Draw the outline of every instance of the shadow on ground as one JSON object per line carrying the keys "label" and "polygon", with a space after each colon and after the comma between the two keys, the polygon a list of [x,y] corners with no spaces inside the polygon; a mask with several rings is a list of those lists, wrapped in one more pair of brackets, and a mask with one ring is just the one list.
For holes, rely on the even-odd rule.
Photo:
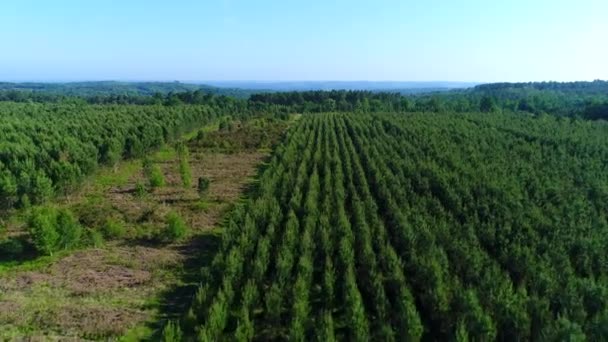
{"label": "shadow on ground", "polygon": [[[197,289],[202,278],[201,270],[206,267],[210,266],[214,257],[219,250],[221,245],[221,235],[217,230],[213,230],[195,237],[188,243],[181,246],[180,254],[188,256],[184,263],[179,283],[183,285],[172,288],[162,294],[159,306],[160,319],[155,322],[150,323],[149,327],[155,332],[149,339],[153,341],[160,341],[162,330],[168,320],[179,319],[183,317],[190,305]],[[255,169],[255,176],[245,184],[241,194],[240,199],[230,204],[222,216],[222,220],[215,225],[221,227],[223,226],[236,202],[251,198],[256,198],[260,193],[260,186],[259,181],[260,177],[269,166],[273,153],[271,153],[263,158],[257,165]],[[281,143],[278,140],[275,144]]]}
{"label": "shadow on ground", "polygon": [[150,328],[155,332],[149,340],[156,341],[160,340],[160,335],[167,320],[178,319],[187,311],[201,279],[201,269],[210,265],[221,244],[221,236],[216,232],[211,231],[206,233],[196,236],[188,243],[178,247],[182,255],[189,255],[182,265],[183,269],[179,283],[182,284],[170,289],[161,295],[161,299],[159,305],[159,320],[150,324]]}
{"label": "shadow on ground", "polygon": [[26,235],[22,235],[20,236],[10,237],[0,241],[0,265],[5,264],[17,264],[36,259],[38,255],[34,247],[28,239]]}

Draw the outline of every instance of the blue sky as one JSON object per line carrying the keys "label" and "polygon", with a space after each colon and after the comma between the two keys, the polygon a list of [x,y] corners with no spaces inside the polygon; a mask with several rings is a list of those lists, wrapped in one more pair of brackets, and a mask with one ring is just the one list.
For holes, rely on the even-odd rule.
{"label": "blue sky", "polygon": [[301,0],[174,0],[170,1],[140,0],[21,0],[0,2],[0,80],[218,80],[385,80],[408,81],[519,81],[608,79],[608,0],[427,0],[423,1],[395,0]]}

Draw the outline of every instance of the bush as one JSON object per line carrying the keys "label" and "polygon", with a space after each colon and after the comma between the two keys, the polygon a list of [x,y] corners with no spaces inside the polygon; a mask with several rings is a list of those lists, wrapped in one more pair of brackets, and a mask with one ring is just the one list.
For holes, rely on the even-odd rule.
{"label": "bush", "polygon": [[118,239],[124,237],[126,233],[126,230],[122,222],[111,218],[109,218],[102,227],[102,231],[103,235],[106,239]]}
{"label": "bush", "polygon": [[80,244],[82,236],[82,228],[70,211],[66,209],[59,209],[51,207],[39,207],[32,210],[28,224],[33,244],[38,252],[45,255],[50,255],[59,250],[76,248]]}
{"label": "bush", "polygon": [[155,165],[151,168],[149,179],[150,186],[153,188],[161,187],[165,185],[165,181],[164,176],[159,166]]}
{"label": "bush", "polygon": [[150,176],[153,165],[152,160],[147,157],[145,157],[142,161],[142,168],[145,176],[149,177]]}
{"label": "bush", "polygon": [[60,237],[56,229],[57,221],[57,214],[55,208],[45,207],[41,207],[33,210],[29,220],[29,231],[31,235],[33,244],[38,252],[45,255],[52,255],[57,249]]}
{"label": "bush", "polygon": [[189,188],[192,184],[192,174],[191,169],[189,163],[189,152],[187,146],[182,143],[179,144],[177,149],[179,157],[180,167],[180,173],[182,184],[184,188]]}
{"label": "bush", "polygon": [[73,214],[69,210],[65,209],[60,209],[57,214],[56,229],[59,236],[59,241],[58,249],[72,249],[78,247],[81,241],[82,235],[82,228],[75,218]]}
{"label": "bush", "polygon": [[190,167],[188,162],[187,159],[181,159],[180,162],[180,174],[182,182],[182,184],[184,188],[188,188],[191,186],[192,182],[192,176]]}
{"label": "bush", "polygon": [[186,235],[188,229],[182,217],[178,213],[172,212],[167,215],[166,220],[166,225],[165,229],[162,234],[163,240],[168,241],[174,241],[178,240],[182,238]]}
{"label": "bush", "polygon": [[135,185],[134,193],[135,197],[141,198],[145,196],[147,192],[145,185],[142,182],[138,181]]}

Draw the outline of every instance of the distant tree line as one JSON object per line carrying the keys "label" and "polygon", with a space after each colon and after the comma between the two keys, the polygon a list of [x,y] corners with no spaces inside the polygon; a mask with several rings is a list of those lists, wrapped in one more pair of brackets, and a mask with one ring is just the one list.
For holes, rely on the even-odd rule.
{"label": "distant tree line", "polygon": [[22,94],[36,98],[50,98],[51,96],[59,98],[64,97],[73,97],[90,98],[98,96],[103,98],[118,95],[130,97],[150,97],[157,93],[165,95],[169,93],[201,91],[207,94],[228,96],[245,99],[255,91],[251,90],[230,88],[220,88],[202,84],[184,83],[176,81],[174,82],[129,82],[107,81],[98,81],[94,82],[43,83],[30,82],[20,83],[0,82],[0,94],[10,94],[14,97]]}
{"label": "distant tree line", "polygon": [[228,101],[247,103],[241,96],[235,96],[222,94],[217,96],[211,92],[202,90],[169,92],[156,92],[149,95],[145,94],[131,93],[85,93],[76,95],[69,93],[63,93],[16,90],[3,90],[0,86],[0,102],[24,102],[47,103],[72,103],[105,104],[126,104],[149,105],[205,104],[212,105],[218,104],[221,105]]}
{"label": "distant tree line", "polygon": [[604,81],[563,83],[553,82],[527,83],[499,83],[480,85],[469,89],[421,94],[403,95],[399,93],[336,90],[330,91],[274,92],[253,94],[250,90],[216,88],[176,83],[142,83],[128,84],[99,82],[99,85],[87,83],[87,87],[62,88],[58,86],[47,85],[35,86],[27,84],[17,87],[13,84],[0,83],[0,101],[21,102],[155,105],[172,106],[186,104],[207,105],[239,112],[274,113],[288,113],[353,112],[360,113],[383,112],[483,112],[504,111],[586,118],[595,120],[608,118],[608,82]]}
{"label": "distant tree line", "polygon": [[492,91],[499,92],[512,89],[532,89],[546,91],[557,91],[565,93],[591,94],[600,95],[604,95],[608,94],[608,81],[596,80],[592,82],[586,82],[582,81],[576,82],[544,82],[510,83],[493,83],[478,85],[473,89],[484,91]]}
{"label": "distant tree line", "polygon": [[380,112],[487,112],[503,111],[514,112],[523,112],[535,114],[549,114],[557,116],[576,117],[591,119],[608,119],[608,82],[596,81],[595,82],[508,84],[488,84],[465,90],[405,96],[397,93],[378,93],[366,91],[315,91],[256,94],[249,97],[249,108],[261,109],[274,106],[297,112]]}
{"label": "distant tree line", "polygon": [[578,92],[564,93],[552,90],[539,90],[532,88],[506,88],[502,90],[488,91],[483,88],[472,88],[474,89],[429,94],[404,96],[397,93],[378,93],[366,91],[323,91],[268,93],[251,95],[247,103],[247,108],[251,111],[258,112],[287,113],[291,112],[306,113],[339,112],[371,113],[384,112],[430,112],[434,113],[507,112],[519,112],[537,115],[546,114],[562,117],[576,117],[595,120],[600,119],[608,119],[608,92],[602,94]]}

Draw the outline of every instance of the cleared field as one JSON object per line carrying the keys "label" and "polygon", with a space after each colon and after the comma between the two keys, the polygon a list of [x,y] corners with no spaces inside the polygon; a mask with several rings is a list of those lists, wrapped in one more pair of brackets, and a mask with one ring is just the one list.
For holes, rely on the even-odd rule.
{"label": "cleared field", "polygon": [[303,116],[276,151],[267,169],[261,175],[253,197],[234,211],[225,226],[221,247],[211,266],[203,269],[202,283],[180,325],[185,334],[206,342],[234,338],[241,340],[488,340],[559,340],[565,336],[604,340],[608,323],[608,261],[605,252],[608,248],[608,125],[567,119],[493,114],[436,114],[376,115],[330,114]]}
{"label": "cleared field", "polygon": [[[31,237],[27,230],[29,213],[25,209],[10,217],[7,234],[0,239],[0,340],[113,340],[123,337],[125,341],[153,338],[158,329],[157,322],[184,310],[197,283],[201,257],[214,251],[219,240],[216,229],[229,209],[244,196],[256,173],[256,169],[269,155],[268,145],[260,145],[261,140],[244,135],[241,130],[257,133],[263,129],[272,131],[265,140],[269,146],[274,145],[286,127],[286,123],[270,123],[258,118],[241,124],[230,131],[218,131],[217,124],[204,127],[187,138],[189,171],[193,179],[203,177],[209,180],[209,188],[201,195],[194,184],[184,186],[180,168],[182,159],[173,145],[163,145],[161,149],[146,155],[147,163],[160,169],[165,185],[137,194],[138,184],[148,184],[141,159],[119,161],[114,166],[100,168],[87,178],[78,190],[55,198],[50,206],[71,212],[81,225],[91,231],[103,233],[106,240],[94,245],[82,244],[71,249],[57,251],[51,256],[41,256],[31,245]],[[167,226],[167,218],[170,213],[177,213],[187,227],[186,236],[176,241],[158,240]],[[106,237],[108,222],[121,230]],[[13,244],[21,247],[9,249]]]}

